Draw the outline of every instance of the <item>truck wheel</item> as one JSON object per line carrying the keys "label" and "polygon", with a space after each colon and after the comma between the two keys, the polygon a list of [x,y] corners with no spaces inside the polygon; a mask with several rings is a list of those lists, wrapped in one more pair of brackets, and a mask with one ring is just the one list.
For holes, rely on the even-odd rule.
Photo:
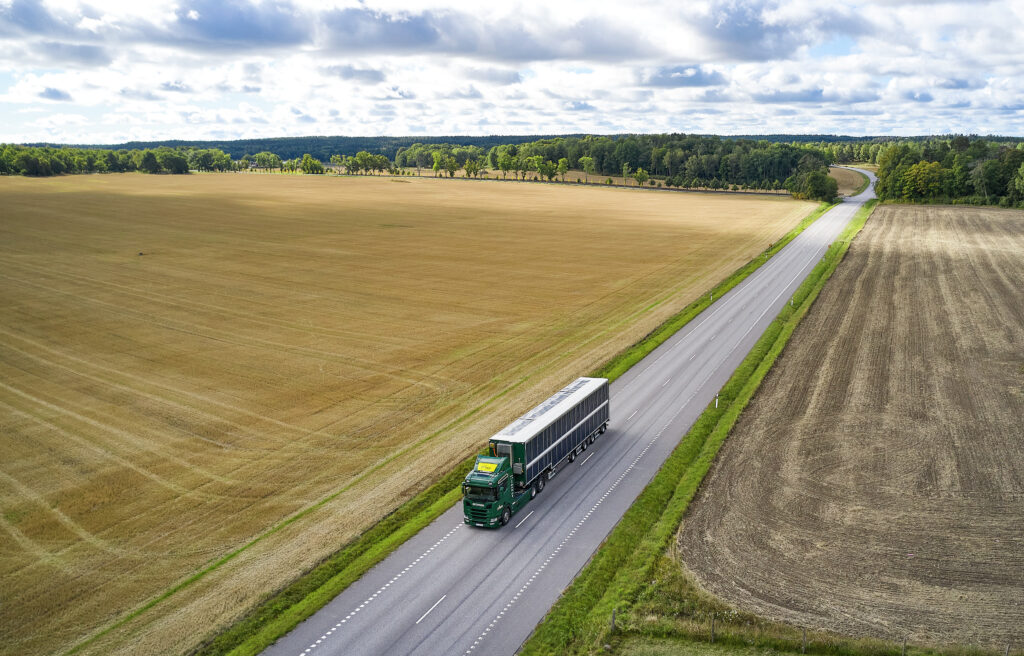
{"label": "truck wheel", "polygon": [[537,489],[536,486],[531,486],[530,491],[530,497],[531,499],[535,498],[537,493]]}
{"label": "truck wheel", "polygon": [[570,463],[574,462],[576,454],[576,450],[572,450],[569,454],[568,456],[568,460]]}
{"label": "truck wheel", "polygon": [[543,491],[546,481],[546,472],[540,475],[537,480],[536,485],[536,492],[539,493]]}
{"label": "truck wheel", "polygon": [[507,506],[503,511],[501,517],[500,522],[502,526],[507,525],[511,516],[511,512]]}

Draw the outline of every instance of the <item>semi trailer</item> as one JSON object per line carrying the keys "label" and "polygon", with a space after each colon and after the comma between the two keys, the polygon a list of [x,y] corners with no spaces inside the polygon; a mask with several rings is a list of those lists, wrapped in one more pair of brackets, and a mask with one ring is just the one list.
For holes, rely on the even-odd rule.
{"label": "semi trailer", "polygon": [[478,456],[463,485],[464,520],[466,524],[482,527],[498,527],[507,524],[512,516],[543,490],[549,477],[565,462],[571,462],[606,430],[609,422],[609,385],[607,379],[580,377],[490,438],[486,455]]}

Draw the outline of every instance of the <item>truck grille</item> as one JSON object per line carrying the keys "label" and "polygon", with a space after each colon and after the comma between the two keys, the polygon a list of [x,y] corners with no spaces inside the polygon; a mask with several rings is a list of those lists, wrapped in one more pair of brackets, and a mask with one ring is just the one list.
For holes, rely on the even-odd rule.
{"label": "truck grille", "polygon": [[466,515],[471,521],[483,523],[487,521],[487,512],[485,508],[467,507],[465,509]]}

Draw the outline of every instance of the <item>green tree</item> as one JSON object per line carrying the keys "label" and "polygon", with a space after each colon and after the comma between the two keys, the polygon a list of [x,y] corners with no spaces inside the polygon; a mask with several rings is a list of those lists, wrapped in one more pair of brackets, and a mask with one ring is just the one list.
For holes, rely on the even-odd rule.
{"label": "green tree", "polygon": [[950,171],[944,168],[937,162],[931,162],[921,161],[908,168],[903,175],[902,193],[904,198],[910,200],[917,200],[936,199],[944,195],[948,189],[948,183]]}
{"label": "green tree", "polygon": [[516,157],[515,164],[515,169],[518,176],[523,180],[525,180],[531,164],[528,162],[526,157],[520,155]]}
{"label": "green tree", "polygon": [[265,151],[252,155],[252,160],[256,168],[268,170],[273,169],[282,169],[282,161],[280,157],[274,153]]}
{"label": "green tree", "polygon": [[543,156],[539,155],[534,155],[526,158],[528,166],[528,171],[533,171],[541,175],[541,167],[544,160]]}
{"label": "green tree", "polygon": [[459,167],[457,160],[454,156],[449,155],[443,158],[443,168],[448,174],[450,178],[454,177],[455,173]]}
{"label": "green tree", "polygon": [[558,160],[557,167],[557,172],[561,177],[563,182],[565,182],[565,176],[569,168],[568,159],[563,157]]}
{"label": "green tree", "polygon": [[638,186],[642,186],[646,183],[649,178],[648,173],[642,168],[638,168],[635,173],[632,174],[632,176],[637,182]]}
{"label": "green tree", "polygon": [[1015,176],[1012,182],[1011,196],[1013,194],[1017,200],[1024,199],[1024,163],[1022,163]]}
{"label": "green tree", "polygon": [[512,156],[505,152],[503,152],[498,158],[498,167],[502,173],[502,178],[506,179],[508,171],[513,169],[515,165]]}
{"label": "green tree", "polygon": [[38,157],[31,151],[26,149],[17,153],[14,158],[12,167],[14,171],[27,176],[37,176],[49,174],[43,166]]}
{"label": "green tree", "polygon": [[554,179],[558,172],[558,168],[556,164],[549,160],[545,160],[537,164],[537,171],[542,178],[546,178],[549,182]]}
{"label": "green tree", "polygon": [[317,159],[313,158],[310,154],[306,153],[302,158],[300,168],[303,174],[323,174],[325,170],[321,162]]}
{"label": "green tree", "polygon": [[631,170],[630,164],[627,162],[622,164],[622,175],[624,183],[630,176]]}
{"label": "green tree", "polygon": [[807,198],[829,202],[834,202],[838,195],[838,184],[835,179],[827,175],[824,170],[818,170],[807,174],[803,192]]}
{"label": "green tree", "polygon": [[595,173],[595,167],[594,158],[589,156],[584,156],[579,158],[579,162],[583,169],[586,175],[586,182],[590,183],[589,182],[589,175]]}
{"label": "green tree", "polygon": [[355,157],[357,168],[357,172],[365,172],[369,175],[376,167],[377,161],[373,155],[366,151],[358,151]]}
{"label": "green tree", "polygon": [[141,153],[136,166],[138,170],[147,173],[157,173],[160,169],[160,165],[155,155],[152,150],[147,149],[141,152]]}

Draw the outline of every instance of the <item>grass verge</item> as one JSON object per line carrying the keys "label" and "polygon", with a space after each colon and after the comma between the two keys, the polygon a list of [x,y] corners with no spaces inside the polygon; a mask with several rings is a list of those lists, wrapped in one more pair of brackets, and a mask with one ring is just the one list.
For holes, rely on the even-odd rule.
{"label": "grass verge", "polygon": [[[552,609],[520,652],[524,655],[553,654],[581,654],[599,650],[606,641],[617,643],[624,635],[642,633],[646,619],[637,616],[638,601],[659,599],[651,590],[653,581],[667,570],[664,558],[688,506],[726,437],[792,334],[847,251],[852,240],[863,226],[874,207],[875,200],[862,207],[794,294],[792,306],[785,306],[719,393],[719,407],[709,405],[593,557]],[[613,634],[609,621],[614,608],[624,630]]]}
{"label": "grass verge", "polygon": [[[472,464],[475,456],[460,463],[440,480],[408,501],[367,531],[277,593],[264,600],[249,614],[203,643],[192,653],[198,656],[246,656],[257,654],[315,612],[420,530],[439,516],[459,498],[461,483]],[[593,374],[614,380],[708,307],[712,297],[719,297],[740,283],[829,209],[833,205],[822,203],[776,243],[725,279],[707,294],[690,304],[634,345],[617,355]],[[267,533],[187,579],[109,627],[66,652],[65,656],[69,656],[188,586],[262,539]],[[275,532],[321,505],[317,504],[271,531]]]}
{"label": "grass verge", "polygon": [[761,254],[734,272],[711,290],[662,324],[635,344],[618,355],[596,371],[592,375],[613,380],[624,373],[711,305],[715,297],[719,298],[741,282],[791,241],[833,205],[826,203],[822,203],[795,227]]}
{"label": "grass verge", "polygon": [[292,584],[263,602],[257,609],[194,652],[205,656],[217,654],[258,654],[280,637],[325,605],[364,573],[454,504],[460,496],[460,486],[475,460],[475,456],[465,460],[440,480],[401,506],[351,543],[302,576]]}
{"label": "grass verge", "polygon": [[870,179],[861,172],[855,172],[863,178],[862,182],[857,188],[851,195],[856,196],[864,192],[867,188],[870,183]]}

